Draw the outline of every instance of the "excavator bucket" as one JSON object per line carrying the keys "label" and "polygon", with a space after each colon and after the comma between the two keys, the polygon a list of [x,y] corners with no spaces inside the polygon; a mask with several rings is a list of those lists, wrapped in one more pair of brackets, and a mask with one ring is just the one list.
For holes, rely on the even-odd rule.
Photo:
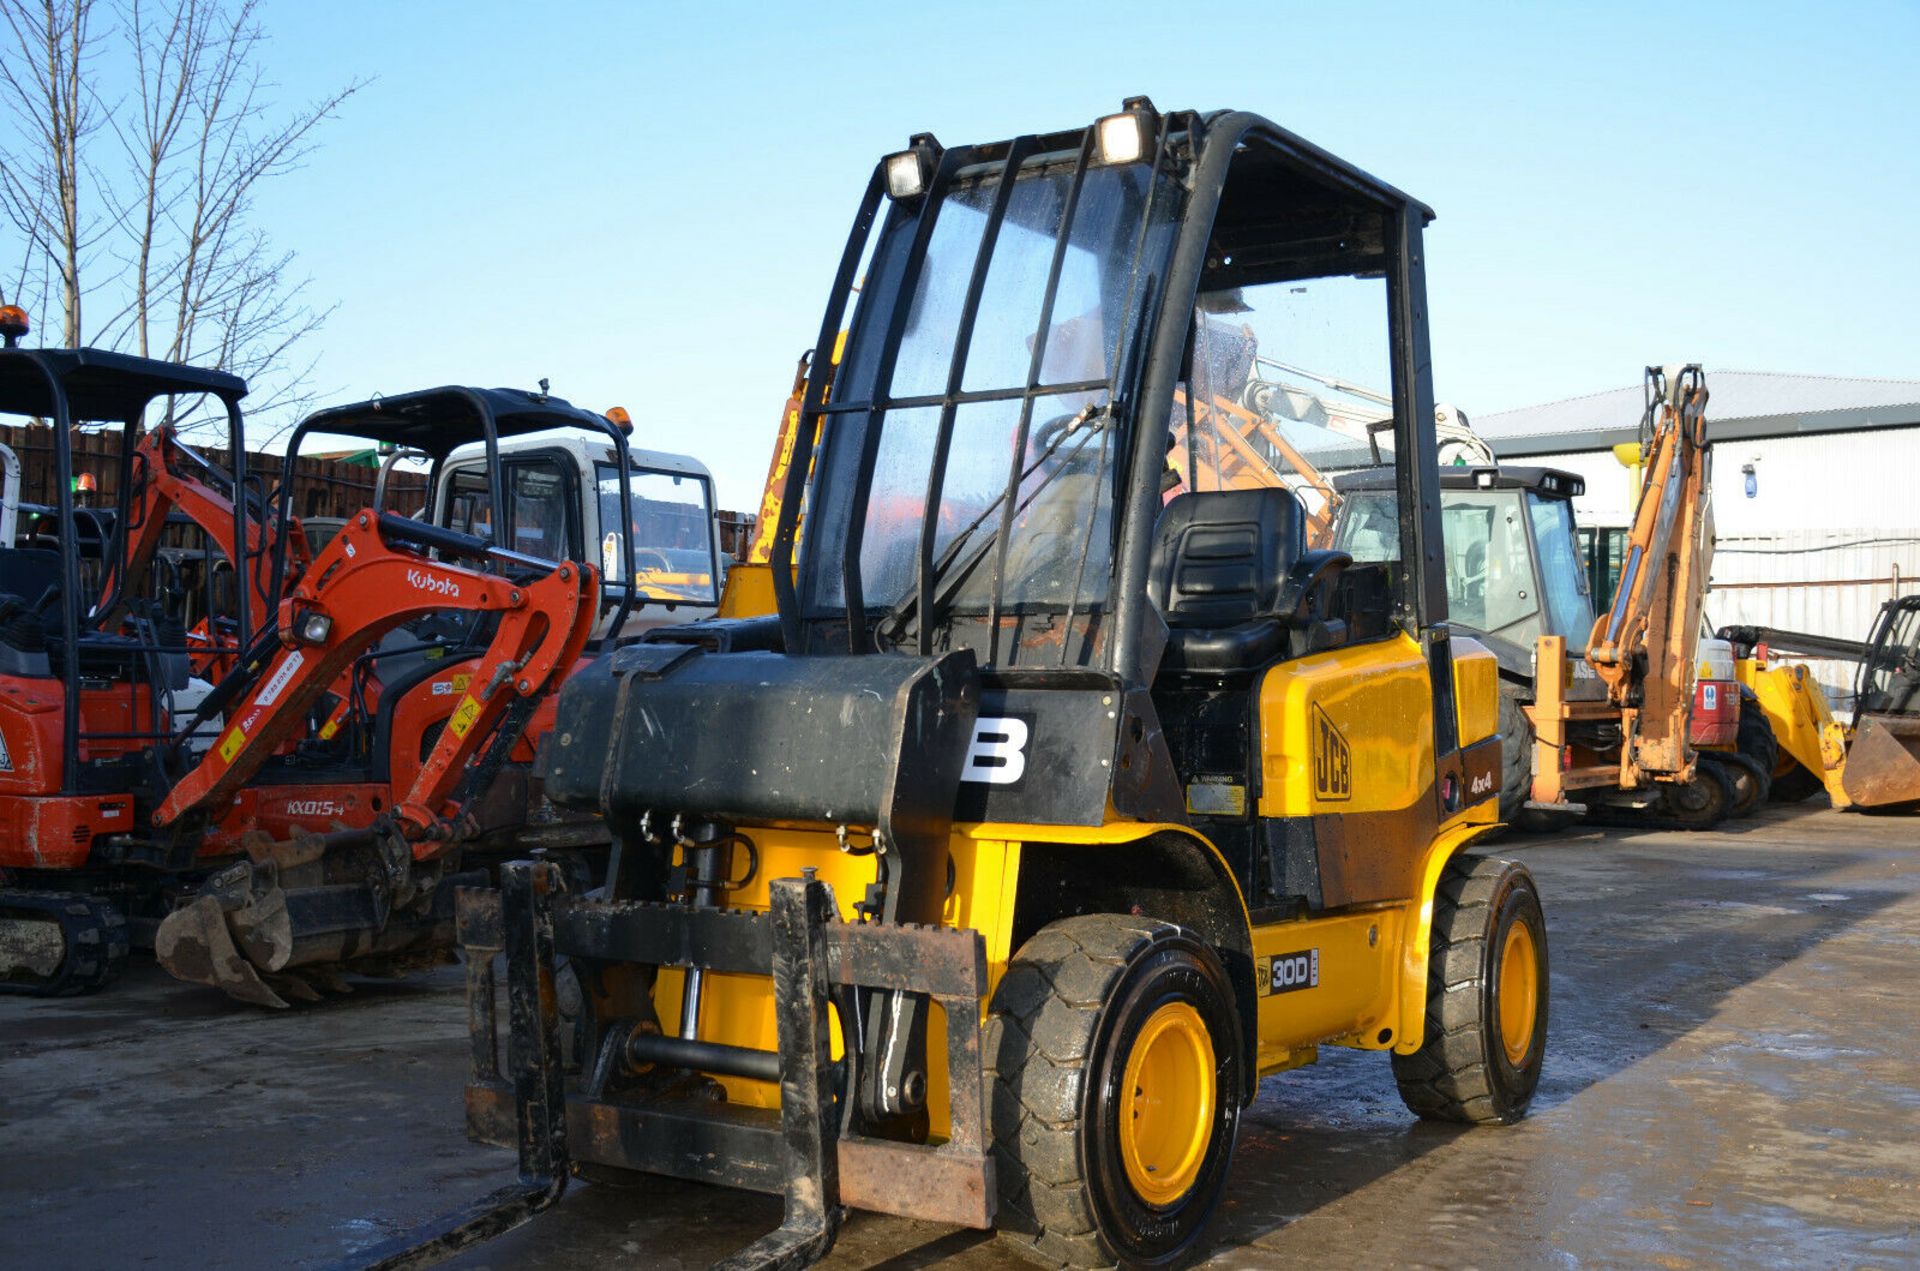
{"label": "excavator bucket", "polygon": [[1920,802],[1920,716],[1866,715],[1860,720],[1846,758],[1842,776],[1842,789],[1855,806],[1865,809],[1888,808]]}
{"label": "excavator bucket", "polygon": [[268,1007],[285,1008],[289,1003],[267,984],[233,941],[220,900],[205,894],[168,915],[156,933],[155,952],[157,960],[174,978],[218,988],[237,1000]]}

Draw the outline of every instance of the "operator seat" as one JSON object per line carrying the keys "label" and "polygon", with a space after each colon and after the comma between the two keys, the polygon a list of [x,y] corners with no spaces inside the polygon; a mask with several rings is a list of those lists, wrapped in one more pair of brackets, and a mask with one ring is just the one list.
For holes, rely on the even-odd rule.
{"label": "operator seat", "polygon": [[1256,489],[1182,493],[1167,503],[1158,522],[1149,573],[1150,593],[1169,627],[1169,642],[1163,665],[1169,670],[1222,673],[1257,669],[1282,655],[1344,642],[1344,625],[1327,620],[1323,609],[1332,583],[1351,558],[1344,552],[1306,551],[1305,511],[1297,495],[1283,486]]}

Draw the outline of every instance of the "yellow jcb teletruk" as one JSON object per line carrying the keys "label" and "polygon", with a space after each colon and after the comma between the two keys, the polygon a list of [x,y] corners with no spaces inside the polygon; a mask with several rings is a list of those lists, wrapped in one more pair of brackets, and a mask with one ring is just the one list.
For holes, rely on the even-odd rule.
{"label": "yellow jcb teletruk", "polygon": [[[464,892],[457,921],[469,960],[474,1056],[466,1113],[474,1137],[520,1148],[521,1183],[372,1258],[415,1266],[521,1222],[558,1197],[568,1178],[660,1173],[784,1195],[786,1222],[725,1266],[801,1266],[824,1254],[850,1206],[985,1229],[1053,1264],[1169,1266],[1202,1253],[1242,1114],[1262,1077],[1311,1062],[1327,1044],[1384,1052],[1408,1107],[1424,1118],[1502,1124],[1525,1114],[1541,1072],[1548,1018],[1548,934],[1534,881],[1521,865],[1464,851],[1494,823],[1500,767],[1495,659],[1447,628],[1422,249],[1426,206],[1251,113],[1163,113],[1135,98],[1089,127],[948,149],[924,134],[876,166],[840,265],[817,348],[848,332],[843,357],[813,360],[771,553],[777,614],[655,631],[570,679],[541,762],[548,798],[603,811],[617,842],[605,892],[567,895],[559,868],[537,860],[508,868],[501,890]],[[1399,551],[1368,563],[1309,545],[1301,498],[1285,486],[1220,490],[1168,443],[1219,385],[1193,392],[1195,323],[1224,312],[1316,366],[1344,354],[1343,379],[1392,385]],[[584,1003],[563,1049],[555,974],[576,976]],[[511,1046],[496,1037],[494,954],[504,952]]]}

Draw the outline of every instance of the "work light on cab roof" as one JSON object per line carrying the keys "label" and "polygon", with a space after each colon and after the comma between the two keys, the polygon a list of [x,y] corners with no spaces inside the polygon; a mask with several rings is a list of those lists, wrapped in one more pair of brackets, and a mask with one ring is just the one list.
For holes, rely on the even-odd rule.
{"label": "work light on cab roof", "polygon": [[888,156],[884,162],[888,195],[898,202],[918,198],[927,191],[942,150],[936,139],[929,132],[911,136],[908,149]]}
{"label": "work light on cab roof", "polygon": [[1095,158],[1103,165],[1119,165],[1144,161],[1151,157],[1158,130],[1159,115],[1147,97],[1135,97],[1124,100],[1122,112],[1100,118],[1095,125]]}

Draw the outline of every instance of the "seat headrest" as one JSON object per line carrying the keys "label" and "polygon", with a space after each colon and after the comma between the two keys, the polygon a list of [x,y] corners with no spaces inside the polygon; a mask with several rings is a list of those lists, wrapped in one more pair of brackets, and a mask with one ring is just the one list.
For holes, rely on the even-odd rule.
{"label": "seat headrest", "polygon": [[1297,496],[1285,487],[1244,490],[1184,493],[1171,500],[1162,511],[1155,538],[1150,576],[1152,595],[1171,628],[1210,628],[1231,626],[1274,611],[1289,570],[1305,548],[1305,513]]}

